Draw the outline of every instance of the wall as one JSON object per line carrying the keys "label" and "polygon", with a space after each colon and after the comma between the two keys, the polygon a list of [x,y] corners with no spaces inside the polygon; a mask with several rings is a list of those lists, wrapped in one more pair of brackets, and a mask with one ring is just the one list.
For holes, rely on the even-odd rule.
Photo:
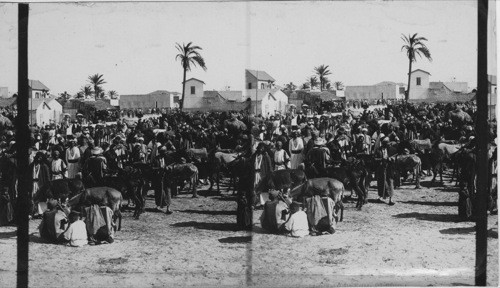
{"label": "wall", "polygon": [[347,86],[344,93],[345,95],[345,100],[375,100],[382,99],[382,95],[384,99],[397,99],[399,94],[399,85],[384,84],[382,85],[358,86]]}
{"label": "wall", "polygon": [[[429,85],[429,74],[426,73],[421,71],[416,71],[411,74],[410,82],[411,80],[410,93],[409,98],[412,99],[426,99],[427,97]],[[421,85],[417,86],[417,82],[416,78],[418,77],[422,78],[421,79]]]}
{"label": "wall", "polygon": [[[185,88],[185,92],[184,107],[187,108],[192,108],[201,107],[202,105],[203,104],[199,101],[203,96],[204,92],[203,87],[203,83],[200,82],[195,80],[191,80],[186,82]],[[195,94],[191,94],[191,86],[195,86]]]}
{"label": "wall", "polygon": [[121,95],[119,101],[119,105],[121,109],[140,108],[146,109],[153,108],[172,108],[174,105],[173,101],[173,97],[169,94],[155,94],[149,95],[151,94],[141,95]]}

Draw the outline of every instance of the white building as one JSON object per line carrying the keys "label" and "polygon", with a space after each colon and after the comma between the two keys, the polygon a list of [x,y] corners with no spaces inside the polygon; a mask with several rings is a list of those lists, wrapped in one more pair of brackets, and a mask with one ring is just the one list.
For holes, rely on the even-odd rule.
{"label": "white building", "polygon": [[263,71],[246,69],[245,72],[245,86],[247,90],[255,90],[253,89],[265,90],[274,89],[275,87],[275,79],[268,74],[267,72]]}
{"label": "white building", "polygon": [[35,123],[39,126],[46,125],[52,123],[59,123],[61,119],[61,116],[63,108],[61,104],[53,98],[30,98],[28,102],[30,117],[30,123]]}
{"label": "white building", "polygon": [[202,99],[204,95],[204,82],[198,79],[194,78],[191,78],[185,81],[184,100],[184,107],[182,108],[199,108],[203,106],[203,99]]}

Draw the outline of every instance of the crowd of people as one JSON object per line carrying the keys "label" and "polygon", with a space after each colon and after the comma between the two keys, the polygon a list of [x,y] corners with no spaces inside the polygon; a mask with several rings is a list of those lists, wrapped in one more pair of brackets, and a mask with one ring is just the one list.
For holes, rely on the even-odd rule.
{"label": "crowd of people", "polygon": [[[248,159],[252,193],[241,192],[239,201],[246,203],[239,208],[238,221],[248,228],[251,211],[261,198],[256,190],[262,180],[273,171],[287,169],[303,169],[309,178],[327,176],[326,169],[331,166],[338,166],[359,155],[370,155],[379,160],[386,160],[395,153],[416,153],[409,147],[395,152],[389,148],[413,139],[429,139],[434,143],[441,140],[454,141],[474,150],[474,125],[475,109],[472,103],[441,104],[437,103],[388,103],[375,109],[368,109],[368,103],[351,104],[356,111],[347,108],[343,112],[332,115],[325,111],[312,111],[306,107],[294,108],[284,115],[277,114],[269,117],[256,116],[248,112],[180,112],[176,110],[152,111],[156,113],[146,117],[141,113],[133,115],[124,111],[119,113],[120,119],[112,123],[84,121],[83,116],[73,120],[67,118],[59,124],[52,123],[43,127],[31,126],[30,172],[32,183],[33,217],[46,217],[47,211],[55,215],[60,212],[70,217],[70,227],[53,234],[53,238],[70,240],[72,245],[79,246],[83,225],[79,221],[79,215],[88,219],[88,215],[70,214],[59,206],[67,199],[59,199],[59,204],[53,203],[49,196],[43,194],[41,187],[54,180],[61,179],[82,179],[86,186],[100,186],[107,176],[116,174],[125,167],[140,164],[161,170],[174,163],[183,164],[194,160],[183,156],[169,157],[174,153],[191,149],[206,149],[208,155],[221,151],[237,154],[236,158]],[[308,230],[304,204],[285,199],[274,193],[268,203],[264,203],[262,226],[274,232],[285,232],[293,236],[304,236]],[[0,224],[12,221],[17,194],[15,169],[16,159],[15,129],[5,127],[0,133],[1,160],[0,165],[2,193],[0,200]],[[155,192],[155,203],[159,211],[172,213],[171,179],[166,176],[151,179],[149,185]],[[390,166],[380,164],[375,171],[380,201],[389,198],[388,204],[393,205],[394,181]],[[496,146],[496,121],[490,121],[489,141]],[[335,213],[330,210],[327,232],[333,233]],[[327,211],[330,204],[316,199],[315,203]],[[209,172],[200,172],[201,181],[210,178]],[[99,213],[97,207],[85,212],[104,215],[108,212]],[[139,116],[137,122],[127,121],[127,116]],[[212,162],[207,157],[205,165]]]}

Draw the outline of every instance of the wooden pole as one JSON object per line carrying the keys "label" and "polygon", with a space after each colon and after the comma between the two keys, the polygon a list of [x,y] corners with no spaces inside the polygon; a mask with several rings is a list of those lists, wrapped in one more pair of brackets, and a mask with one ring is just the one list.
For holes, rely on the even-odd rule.
{"label": "wooden pole", "polygon": [[487,66],[487,52],[488,4],[488,0],[478,0],[478,25],[477,29],[478,41],[478,64],[477,79],[478,87],[476,97],[477,101],[476,126],[477,144],[478,152],[476,160],[477,166],[477,187],[475,217],[476,215],[476,255],[475,286],[486,286],[487,274],[487,211],[488,191],[487,187],[488,179],[488,125],[487,121],[488,113],[487,99],[488,91]]}
{"label": "wooden pole", "polygon": [[17,287],[28,287],[29,235],[29,209],[30,205],[28,167],[29,163],[28,156],[28,151],[30,144],[30,137],[28,125],[29,119],[28,112],[28,96],[29,92],[28,83],[28,28],[29,4],[18,4],[18,90],[17,105],[18,113],[15,121],[16,135],[16,148],[17,171],[18,187],[17,185],[18,197],[16,203],[17,235]]}

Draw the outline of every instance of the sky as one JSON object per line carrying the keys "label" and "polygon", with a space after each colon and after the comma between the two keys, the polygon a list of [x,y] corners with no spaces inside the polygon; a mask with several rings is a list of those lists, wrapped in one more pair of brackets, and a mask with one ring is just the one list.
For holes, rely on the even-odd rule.
{"label": "sky", "polygon": [[[319,2],[298,1],[294,2],[215,2],[91,3],[31,3],[29,23],[29,77],[40,81],[50,88],[53,95],[66,91],[73,95],[88,83],[88,75],[103,74],[106,82],[103,87],[106,91],[114,90],[121,94],[145,94],[157,90],[182,91],[182,66],[175,58],[177,51],[174,44],[191,42],[203,48],[201,52],[208,69],[193,68],[187,76],[205,81],[205,90],[220,90],[229,85],[233,91],[245,89],[244,81],[245,69],[265,70],[281,85],[291,82],[299,86],[314,74],[314,67],[324,64],[329,66],[332,73],[329,80],[342,82],[346,85],[372,85],[382,81],[407,82],[408,60],[401,50],[403,43],[400,36],[416,33],[427,38],[433,61],[419,59],[413,65],[414,69],[422,69],[431,73],[430,81],[466,81],[472,89],[476,87],[477,44],[477,1],[329,1]],[[0,4],[0,86],[7,86],[10,92],[17,92],[17,4]],[[495,53],[490,52],[489,74],[496,74]],[[491,26],[490,39],[496,34],[496,26]],[[491,44],[490,50],[496,52],[496,46]]]}

